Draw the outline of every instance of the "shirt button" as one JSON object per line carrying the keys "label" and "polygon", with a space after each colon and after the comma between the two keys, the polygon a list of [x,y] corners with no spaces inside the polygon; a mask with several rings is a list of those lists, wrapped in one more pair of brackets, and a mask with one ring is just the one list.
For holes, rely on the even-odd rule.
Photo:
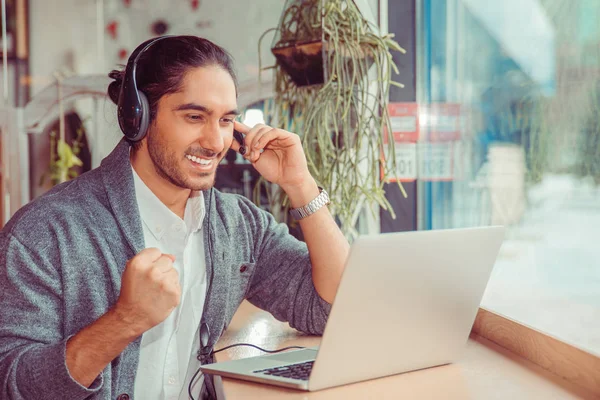
{"label": "shirt button", "polygon": [[172,376],[168,378],[168,383],[172,385],[176,384],[177,382],[177,378],[173,376]]}
{"label": "shirt button", "polygon": [[117,398],[117,400],[129,400],[130,398],[130,396],[128,394],[124,393],[122,394],[120,394]]}
{"label": "shirt button", "polygon": [[240,272],[242,273],[246,271],[247,269],[247,265],[242,265],[240,268]]}

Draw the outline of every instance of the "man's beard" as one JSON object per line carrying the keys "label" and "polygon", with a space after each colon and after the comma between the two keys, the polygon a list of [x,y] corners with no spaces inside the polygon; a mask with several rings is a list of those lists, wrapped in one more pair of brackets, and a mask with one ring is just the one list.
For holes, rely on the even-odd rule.
{"label": "man's beard", "polygon": [[[216,179],[216,172],[204,173],[200,172],[195,176],[206,178],[213,174],[213,179],[208,183],[196,183],[180,168],[180,161],[177,155],[172,153],[168,153],[165,146],[157,139],[155,135],[149,134],[147,143],[149,155],[154,165],[155,170],[157,174],[174,185],[185,189],[189,189],[195,191],[202,191],[210,189],[214,186]],[[214,158],[213,162],[220,162],[220,158]]]}

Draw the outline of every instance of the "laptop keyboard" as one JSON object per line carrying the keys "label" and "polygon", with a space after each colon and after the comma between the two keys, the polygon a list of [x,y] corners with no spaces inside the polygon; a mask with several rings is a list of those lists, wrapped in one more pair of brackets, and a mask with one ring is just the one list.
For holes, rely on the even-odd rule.
{"label": "laptop keyboard", "polygon": [[255,373],[260,373],[275,376],[301,380],[308,380],[314,361],[303,362],[303,363],[287,365],[271,368],[261,370],[253,371]]}

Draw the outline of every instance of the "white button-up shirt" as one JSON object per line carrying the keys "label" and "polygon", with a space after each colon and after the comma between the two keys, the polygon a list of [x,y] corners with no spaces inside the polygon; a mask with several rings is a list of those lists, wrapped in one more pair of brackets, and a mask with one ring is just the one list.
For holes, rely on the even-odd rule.
{"label": "white button-up shirt", "polygon": [[[199,346],[198,329],[206,296],[206,272],[202,226],[205,215],[204,201],[202,192],[193,192],[187,202],[183,221],[155,196],[133,169],[136,197],[142,221],[145,247],[157,247],[161,252],[172,254],[176,257],[174,268],[178,271],[182,290],[181,302],[164,321],[146,332],[142,336],[140,355],[135,384],[135,398],[147,400],[159,399],[176,400],[187,400],[190,380],[200,365],[196,357]],[[193,386],[193,393],[197,398],[201,385],[201,376]]]}

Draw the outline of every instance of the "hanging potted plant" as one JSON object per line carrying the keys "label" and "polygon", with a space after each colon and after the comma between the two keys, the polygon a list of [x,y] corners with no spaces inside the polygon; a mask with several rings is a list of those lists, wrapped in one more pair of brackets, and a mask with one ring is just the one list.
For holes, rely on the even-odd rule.
{"label": "hanging potted plant", "polygon": [[[385,196],[384,184],[395,167],[394,149],[388,112],[388,94],[390,85],[403,86],[392,80],[392,71],[399,73],[392,59],[391,51],[405,52],[393,38],[392,34],[381,36],[376,33],[377,29],[369,24],[352,0],[287,0],[277,28],[271,29],[276,31],[271,50],[276,59],[276,65],[264,69],[274,68],[275,94],[272,110],[267,114],[272,124],[300,134],[311,174],[321,186],[326,187],[332,199],[330,209],[349,238],[356,236],[355,226],[362,208],[377,204],[395,215]],[[271,209],[285,220],[287,213],[274,210],[279,203],[287,211],[287,202],[283,194],[276,192],[271,198]],[[386,151],[390,162],[382,163],[382,155]],[[260,193],[259,185],[255,192]]]}
{"label": "hanging potted plant", "polygon": [[271,50],[276,59],[278,64],[294,83],[298,87],[324,83],[325,76],[323,54],[324,41],[322,19],[320,14],[321,8],[315,5],[321,0],[314,0],[310,2],[301,2],[297,4],[286,5],[279,26],[278,34]]}

